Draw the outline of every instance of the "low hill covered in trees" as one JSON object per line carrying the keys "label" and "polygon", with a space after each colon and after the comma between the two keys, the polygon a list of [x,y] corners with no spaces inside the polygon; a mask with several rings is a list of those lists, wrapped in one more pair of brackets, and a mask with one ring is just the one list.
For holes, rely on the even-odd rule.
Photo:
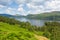
{"label": "low hill covered in trees", "polygon": [[38,14],[31,14],[27,15],[26,19],[27,18],[32,19],[36,19],[47,20],[60,20],[60,12],[59,11],[55,11],[53,12],[49,12]]}

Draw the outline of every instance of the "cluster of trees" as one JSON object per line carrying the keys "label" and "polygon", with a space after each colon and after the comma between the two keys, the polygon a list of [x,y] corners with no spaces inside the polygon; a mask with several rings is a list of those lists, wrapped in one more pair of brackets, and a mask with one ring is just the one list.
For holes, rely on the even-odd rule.
{"label": "cluster of trees", "polygon": [[13,18],[10,18],[2,16],[0,16],[0,22],[3,22],[8,23],[13,25],[17,24],[21,23]]}
{"label": "cluster of trees", "polygon": [[35,31],[33,30],[38,31],[39,30],[40,32],[40,27],[33,26],[28,22],[21,22],[17,20],[13,19],[15,18],[10,18],[2,16],[0,16],[0,22],[9,23],[7,24],[13,25],[18,24],[20,27],[28,29],[30,31]]}
{"label": "cluster of trees", "polygon": [[[46,31],[47,31],[51,33],[50,38],[52,40],[60,40],[60,23],[58,22],[47,22],[45,23],[46,29],[45,27]],[[45,33],[45,35],[46,35],[46,34]]]}

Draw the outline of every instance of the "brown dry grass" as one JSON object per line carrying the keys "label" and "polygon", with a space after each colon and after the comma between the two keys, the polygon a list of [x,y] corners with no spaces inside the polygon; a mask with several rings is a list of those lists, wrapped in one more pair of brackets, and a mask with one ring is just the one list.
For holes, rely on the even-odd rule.
{"label": "brown dry grass", "polygon": [[37,40],[50,40],[48,38],[41,36],[39,36],[35,34],[36,35],[34,35]]}

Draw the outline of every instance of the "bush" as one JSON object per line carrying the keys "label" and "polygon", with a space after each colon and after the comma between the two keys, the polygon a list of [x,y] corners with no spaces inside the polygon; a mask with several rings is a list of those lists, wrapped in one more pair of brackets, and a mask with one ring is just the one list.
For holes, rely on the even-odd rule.
{"label": "bush", "polygon": [[48,32],[44,32],[43,35],[44,36],[48,38],[50,38],[51,34]]}

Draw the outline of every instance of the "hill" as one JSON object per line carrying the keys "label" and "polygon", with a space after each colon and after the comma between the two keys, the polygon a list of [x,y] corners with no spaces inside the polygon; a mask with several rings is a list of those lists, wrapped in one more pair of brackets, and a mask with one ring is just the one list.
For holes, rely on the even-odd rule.
{"label": "hill", "polygon": [[34,36],[34,34],[39,33],[37,32],[36,33],[32,30],[36,30],[37,31],[37,29],[33,26],[29,25],[31,24],[27,22],[25,23],[26,22],[21,22],[14,19],[2,16],[0,16],[0,40],[37,40]]}
{"label": "hill", "polygon": [[36,40],[36,39],[33,34],[34,33],[30,32],[26,29],[22,28],[17,25],[11,25],[6,23],[0,22],[0,40]]}
{"label": "hill", "polygon": [[[44,26],[41,27],[33,26],[29,22],[21,22],[11,18],[3,17],[2,16],[0,17],[0,40],[45,40],[45,38],[48,38],[48,39],[55,40],[56,39],[56,40],[59,40],[60,38],[59,36],[60,36],[60,23],[57,22],[46,22]],[[52,30],[53,30],[53,31]],[[44,38],[44,39],[43,39]],[[47,40],[47,39],[46,39]]]}
{"label": "hill", "polygon": [[25,17],[22,15],[12,15],[4,13],[5,14],[0,14],[0,16],[8,17],[12,18],[16,18]]}
{"label": "hill", "polygon": [[0,16],[11,17],[13,17],[13,15],[7,14],[0,14]]}
{"label": "hill", "polygon": [[27,18],[32,19],[36,19],[47,20],[60,20],[60,12],[59,11],[55,11],[53,12],[49,12],[38,14],[31,14],[27,15]]}

